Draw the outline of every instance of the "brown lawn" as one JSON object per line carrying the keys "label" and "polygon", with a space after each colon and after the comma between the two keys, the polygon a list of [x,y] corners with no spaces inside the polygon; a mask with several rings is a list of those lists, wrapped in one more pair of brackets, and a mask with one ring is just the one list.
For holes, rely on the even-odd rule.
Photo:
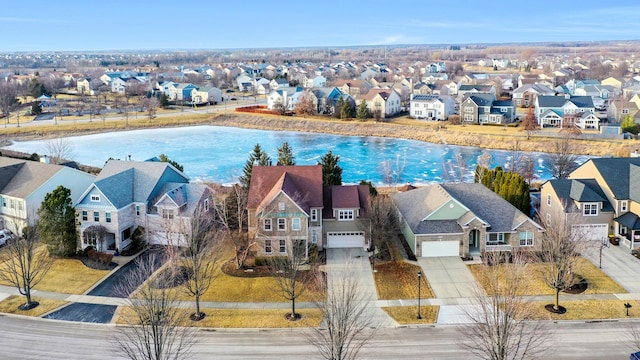
{"label": "brown lawn", "polygon": [[[588,287],[584,294],[603,294],[626,293],[625,289],[609,277],[601,270],[585,258],[579,259],[577,274],[585,278],[588,282]],[[543,280],[541,271],[544,264],[540,263],[527,264],[527,277],[521,280],[528,283],[522,288],[525,289],[521,295],[550,295],[554,294],[554,290],[545,284]],[[478,272],[482,271],[483,265],[477,264],[472,264],[469,268],[477,280],[482,282]],[[508,272],[512,264],[504,264],[500,265],[496,265],[504,268],[504,273]],[[486,284],[482,284],[484,288]]]}
{"label": "brown lawn", "polygon": [[[385,262],[376,262],[374,277],[378,295],[378,299],[384,300],[407,299],[416,299],[418,295],[417,273],[422,270],[420,266],[414,265],[404,261],[389,261]],[[421,286],[421,298],[434,298],[435,296],[425,276],[423,276]]]}
{"label": "brown lawn", "polygon": [[27,311],[20,310],[18,307],[26,302],[25,296],[11,295],[0,302],[0,313],[6,313],[37,317],[45,314],[68,303],[62,300],[58,300],[35,297],[32,298],[33,301],[38,301],[40,305]]}

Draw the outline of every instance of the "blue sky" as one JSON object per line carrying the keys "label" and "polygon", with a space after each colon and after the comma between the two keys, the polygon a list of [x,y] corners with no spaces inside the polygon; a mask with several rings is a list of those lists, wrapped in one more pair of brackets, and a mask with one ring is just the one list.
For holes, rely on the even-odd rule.
{"label": "blue sky", "polygon": [[640,2],[636,0],[595,1],[556,0],[492,2],[472,0],[442,1],[424,0],[351,0],[335,1],[283,0],[277,1],[229,0],[180,1],[114,0],[0,0],[0,52],[27,51],[61,51],[246,48],[299,47],[305,46],[334,47],[358,45],[436,44],[567,41],[640,40]]}

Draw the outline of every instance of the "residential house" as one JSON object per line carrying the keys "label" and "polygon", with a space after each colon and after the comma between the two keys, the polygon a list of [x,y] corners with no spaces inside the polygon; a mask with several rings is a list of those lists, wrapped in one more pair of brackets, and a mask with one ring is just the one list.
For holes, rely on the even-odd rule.
{"label": "residential house", "polygon": [[247,205],[248,215],[248,228],[250,233],[255,235],[257,246],[256,252],[258,256],[285,255],[290,252],[293,246],[299,246],[308,249],[311,244],[321,243],[323,199],[322,170],[321,166],[253,166]]}
{"label": "residential house", "polygon": [[514,121],[516,112],[515,107],[511,100],[496,100],[494,95],[489,92],[484,94],[475,94],[467,97],[460,105],[461,120],[466,123],[491,124],[507,124]]}
{"label": "residential house", "polygon": [[640,193],[637,184],[640,184],[640,157],[625,157],[623,158],[593,158],[588,160],[571,173],[568,179],[562,180],[550,180],[543,184],[541,190],[541,203],[539,213],[547,220],[559,216],[572,216],[573,226],[582,231],[582,236],[589,240],[602,241],[609,236],[622,238],[621,244],[627,248],[638,248],[640,244]]}
{"label": "residential house", "polygon": [[258,256],[287,255],[294,246],[309,248],[314,245],[319,249],[345,247],[367,247],[369,235],[369,191],[367,186],[338,186],[324,187],[322,181],[322,168],[319,164],[312,166],[253,166],[247,207],[249,232],[255,235],[257,243],[256,252]]}
{"label": "residential house", "polygon": [[333,115],[340,111],[340,109],[336,109],[336,105],[341,97],[345,101],[349,101],[352,106],[355,106],[355,101],[351,96],[343,94],[341,90],[336,87],[331,88],[317,88],[312,90],[317,99],[318,103],[318,114]]}
{"label": "residential house", "polygon": [[271,90],[270,83],[257,83],[255,89],[256,87],[256,93],[260,95],[264,95],[269,93]]}
{"label": "residential house", "polygon": [[441,120],[447,120],[450,115],[454,114],[455,110],[455,102],[452,97],[448,96],[426,95],[420,95],[412,94],[410,102],[410,117],[418,119]]}
{"label": "residential house", "polygon": [[343,93],[355,97],[360,94],[364,94],[368,92],[373,86],[367,81],[363,80],[339,80],[335,82],[334,86],[338,87]]}
{"label": "residential house", "polygon": [[303,83],[303,87],[308,88],[322,88],[327,86],[327,78],[321,75],[316,75],[315,77],[311,78],[305,78]]}
{"label": "residential house", "polygon": [[110,86],[112,94],[113,93],[124,94],[126,90],[127,84],[126,80],[122,78],[115,78],[110,81]]}
{"label": "residential house", "polygon": [[551,96],[555,95],[555,91],[552,89],[544,85],[534,83],[532,84],[525,84],[519,87],[513,91],[512,97],[515,107],[527,107],[535,105],[535,100],[539,95],[546,96]]}
{"label": "residential house", "polygon": [[76,83],[76,86],[78,94],[83,95],[90,95],[92,92],[90,84],[91,80],[90,78],[84,77],[83,78],[79,78]]}
{"label": "residential house", "polygon": [[80,249],[91,245],[103,250],[121,250],[130,245],[133,232],[140,226],[144,232],[144,238],[149,244],[183,245],[184,237],[190,232],[190,219],[199,211],[213,211],[210,204],[211,191],[206,185],[193,183],[181,172],[167,162],[160,162],[155,159],[144,161],[131,161],[109,160],[95,179],[86,189],[75,203],[78,229],[81,241]]}
{"label": "residential house", "polygon": [[356,102],[365,101],[370,112],[376,117],[379,115],[382,118],[386,118],[398,114],[401,110],[401,96],[393,89],[371,89],[367,94],[356,96]]}
{"label": "residential house", "polygon": [[519,249],[538,249],[540,244],[539,238],[542,227],[498,195],[480,183],[458,183],[454,184],[434,184],[392,195],[392,200],[398,212],[401,230],[409,246],[415,255],[421,257],[459,256],[467,257],[490,251],[513,251]]}
{"label": "residential house", "polygon": [[492,94],[495,99],[496,95],[496,90],[494,85],[487,85],[465,84],[461,84],[458,86],[457,93],[458,99],[461,101],[467,97],[473,94]]}
{"label": "residential house", "polygon": [[19,231],[27,225],[34,225],[37,220],[37,212],[47,193],[51,192],[61,185],[71,190],[71,201],[77,200],[85,189],[94,181],[95,176],[66,166],[11,158],[0,156],[0,229],[7,228],[15,232]]}
{"label": "residential house", "polygon": [[170,93],[169,98],[172,101],[191,101],[191,94],[193,89],[197,88],[197,86],[193,84],[187,83],[179,83],[169,88]]}
{"label": "residential house", "polygon": [[191,98],[193,103],[198,104],[206,104],[204,103],[212,104],[216,104],[222,102],[222,91],[214,86],[200,86],[192,89],[191,94]]}
{"label": "residential house", "polygon": [[603,85],[608,85],[613,87],[621,91],[623,86],[625,83],[624,79],[613,77],[609,77],[605,79],[603,79],[600,83]]}
{"label": "residential house", "polygon": [[620,123],[624,120],[627,115],[629,116],[637,122],[640,121],[640,109],[636,102],[619,99],[611,102],[607,109],[607,118],[610,123]]}
{"label": "residential house", "polygon": [[[542,127],[568,127],[584,123],[586,117],[591,123],[597,121],[599,124],[599,119],[594,115],[595,109],[591,96],[571,96],[567,94],[563,96],[537,96],[535,104],[535,113],[538,123]],[[588,116],[589,114],[594,116]]]}
{"label": "residential house", "polygon": [[269,86],[271,90],[275,90],[280,88],[289,87],[290,87],[289,81],[285,78],[275,78],[277,79],[273,79],[269,82]]}
{"label": "residential house", "polygon": [[249,76],[245,73],[241,73],[235,78],[235,82],[237,87],[239,91],[243,92],[248,91],[252,91],[253,89],[253,78]]}

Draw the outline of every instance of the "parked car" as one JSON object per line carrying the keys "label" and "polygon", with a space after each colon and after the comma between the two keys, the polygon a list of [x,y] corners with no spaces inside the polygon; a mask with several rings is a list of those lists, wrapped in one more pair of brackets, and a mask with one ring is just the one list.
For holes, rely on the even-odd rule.
{"label": "parked car", "polygon": [[4,230],[0,230],[0,246],[3,246],[7,244],[7,242],[11,241],[13,238],[13,233],[7,229],[2,229]]}

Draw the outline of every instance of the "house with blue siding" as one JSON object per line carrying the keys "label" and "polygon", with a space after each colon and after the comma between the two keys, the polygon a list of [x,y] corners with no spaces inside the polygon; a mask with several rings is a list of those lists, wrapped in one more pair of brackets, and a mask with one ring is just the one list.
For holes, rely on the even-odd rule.
{"label": "house with blue siding", "polygon": [[211,194],[210,188],[203,184],[190,183],[188,178],[169,163],[154,161],[131,161],[109,160],[93,182],[75,204],[78,230],[80,237],[80,248],[93,246],[102,251],[122,250],[130,245],[133,232],[140,226],[144,231],[144,238],[149,244],[181,245],[190,228],[190,219],[199,211],[211,211],[209,205]]}

